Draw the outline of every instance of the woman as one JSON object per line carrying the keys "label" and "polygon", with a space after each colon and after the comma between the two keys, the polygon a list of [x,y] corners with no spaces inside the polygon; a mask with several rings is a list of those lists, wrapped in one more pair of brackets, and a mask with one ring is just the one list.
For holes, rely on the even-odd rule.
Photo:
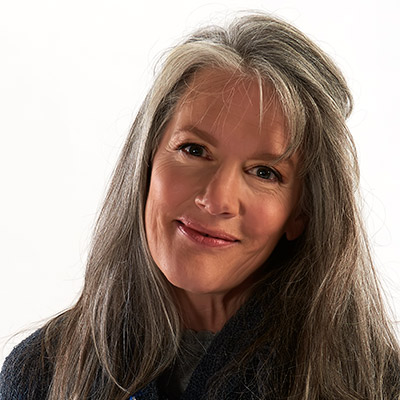
{"label": "woman", "polygon": [[227,28],[211,27],[196,32],[169,54],[139,112],[124,147],[96,227],[82,295],[74,307],[55,318],[14,349],[3,367],[0,389],[1,399],[278,399],[394,399],[400,397],[399,349],[386,317],[355,198],[358,181],[358,168],[353,142],[345,124],[352,107],[352,99],[343,76],[326,54],[295,28],[275,18],[259,13],[237,19]]}

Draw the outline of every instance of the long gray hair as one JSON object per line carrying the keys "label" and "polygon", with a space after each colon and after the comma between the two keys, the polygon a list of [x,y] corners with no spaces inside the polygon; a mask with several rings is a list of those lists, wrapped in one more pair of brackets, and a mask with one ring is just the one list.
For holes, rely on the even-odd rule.
{"label": "long gray hair", "polygon": [[[288,259],[274,255],[275,265],[258,285],[257,293],[267,286],[273,293],[258,338],[275,348],[283,364],[293,366],[280,376],[289,385],[274,389],[276,396],[294,399],[379,399],[394,398],[400,393],[399,384],[391,381],[392,371],[399,372],[399,349],[386,318],[357,205],[358,167],[354,145],[345,123],[352,108],[352,99],[343,75],[326,54],[293,26],[268,15],[256,13],[237,18],[226,28],[208,27],[195,32],[168,54],[134,122],[119,159],[94,232],[83,291],[75,306],[50,322],[46,328],[46,348],[55,365],[50,399],[86,399],[97,381],[97,399],[124,399],[161,374],[173,361],[177,354],[182,324],[168,283],[150,256],[144,228],[144,213],[153,157],[164,129],[193,75],[204,68],[218,68],[258,80],[260,89],[267,83],[272,87],[285,115],[290,141],[286,156],[298,151],[301,156],[301,178],[303,182],[302,211],[308,220],[307,227]],[[260,370],[259,392],[267,396],[269,389]],[[241,360],[244,364],[253,351],[250,345]],[[209,389],[218,394],[218,382]],[[274,315],[273,325],[268,315]]]}

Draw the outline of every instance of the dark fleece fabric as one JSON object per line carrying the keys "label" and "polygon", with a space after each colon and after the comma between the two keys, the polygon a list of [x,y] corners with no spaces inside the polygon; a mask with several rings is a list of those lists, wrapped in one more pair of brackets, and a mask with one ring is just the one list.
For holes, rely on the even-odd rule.
{"label": "dark fleece fabric", "polygon": [[[220,371],[229,364],[234,366],[243,349],[253,343],[257,336],[257,328],[266,309],[253,299],[249,301],[228,321],[220,332],[214,338],[192,375],[188,385],[180,400],[202,400],[211,398],[207,390],[210,380],[217,375],[219,379],[224,379],[224,375],[218,376]],[[42,355],[41,346],[42,331],[38,330],[18,345],[7,358],[3,366],[0,377],[0,400],[45,400],[51,383],[52,375],[52,369],[51,362]],[[271,360],[267,346],[262,346],[247,364],[246,370],[232,371],[231,378],[226,380],[223,388],[223,392],[218,394],[218,398],[229,400],[239,399],[248,400],[275,398],[272,393],[268,396],[258,393],[255,379],[257,372],[263,371],[264,380],[268,378],[267,360]],[[127,395],[127,399],[146,400],[169,400],[159,387],[156,379],[138,392]],[[98,392],[100,388],[94,383],[93,393]]]}

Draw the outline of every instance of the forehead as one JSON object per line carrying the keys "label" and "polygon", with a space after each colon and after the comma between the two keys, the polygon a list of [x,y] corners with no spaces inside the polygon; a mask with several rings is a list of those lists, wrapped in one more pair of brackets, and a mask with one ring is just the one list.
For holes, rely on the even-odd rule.
{"label": "forehead", "polygon": [[274,102],[274,106],[278,106],[272,86],[258,80],[254,77],[244,75],[237,72],[233,72],[217,69],[208,68],[203,70],[197,71],[189,82],[186,90],[180,102],[182,104],[189,103],[207,97],[209,101],[213,98],[223,102],[226,107],[233,105],[245,105],[260,109],[262,114],[264,106],[269,106]]}
{"label": "forehead", "polygon": [[254,77],[245,76],[241,74],[213,69],[207,69],[198,72],[194,75],[179,103],[175,113],[175,121],[179,123],[192,124],[215,135],[223,134],[226,139],[235,137],[247,141],[254,133],[268,142],[273,138],[280,141],[280,152],[284,152],[287,142],[286,126],[284,116],[274,90],[271,86],[258,80]]}

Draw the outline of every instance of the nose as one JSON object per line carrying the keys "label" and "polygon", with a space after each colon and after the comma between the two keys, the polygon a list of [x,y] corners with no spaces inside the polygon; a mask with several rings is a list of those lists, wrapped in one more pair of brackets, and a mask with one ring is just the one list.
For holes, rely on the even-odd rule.
{"label": "nose", "polygon": [[240,174],[235,169],[228,166],[229,167],[221,167],[205,179],[203,189],[195,196],[195,204],[201,209],[212,215],[216,215],[230,218],[239,215],[242,207],[241,205],[240,192],[241,188],[240,179]]}

